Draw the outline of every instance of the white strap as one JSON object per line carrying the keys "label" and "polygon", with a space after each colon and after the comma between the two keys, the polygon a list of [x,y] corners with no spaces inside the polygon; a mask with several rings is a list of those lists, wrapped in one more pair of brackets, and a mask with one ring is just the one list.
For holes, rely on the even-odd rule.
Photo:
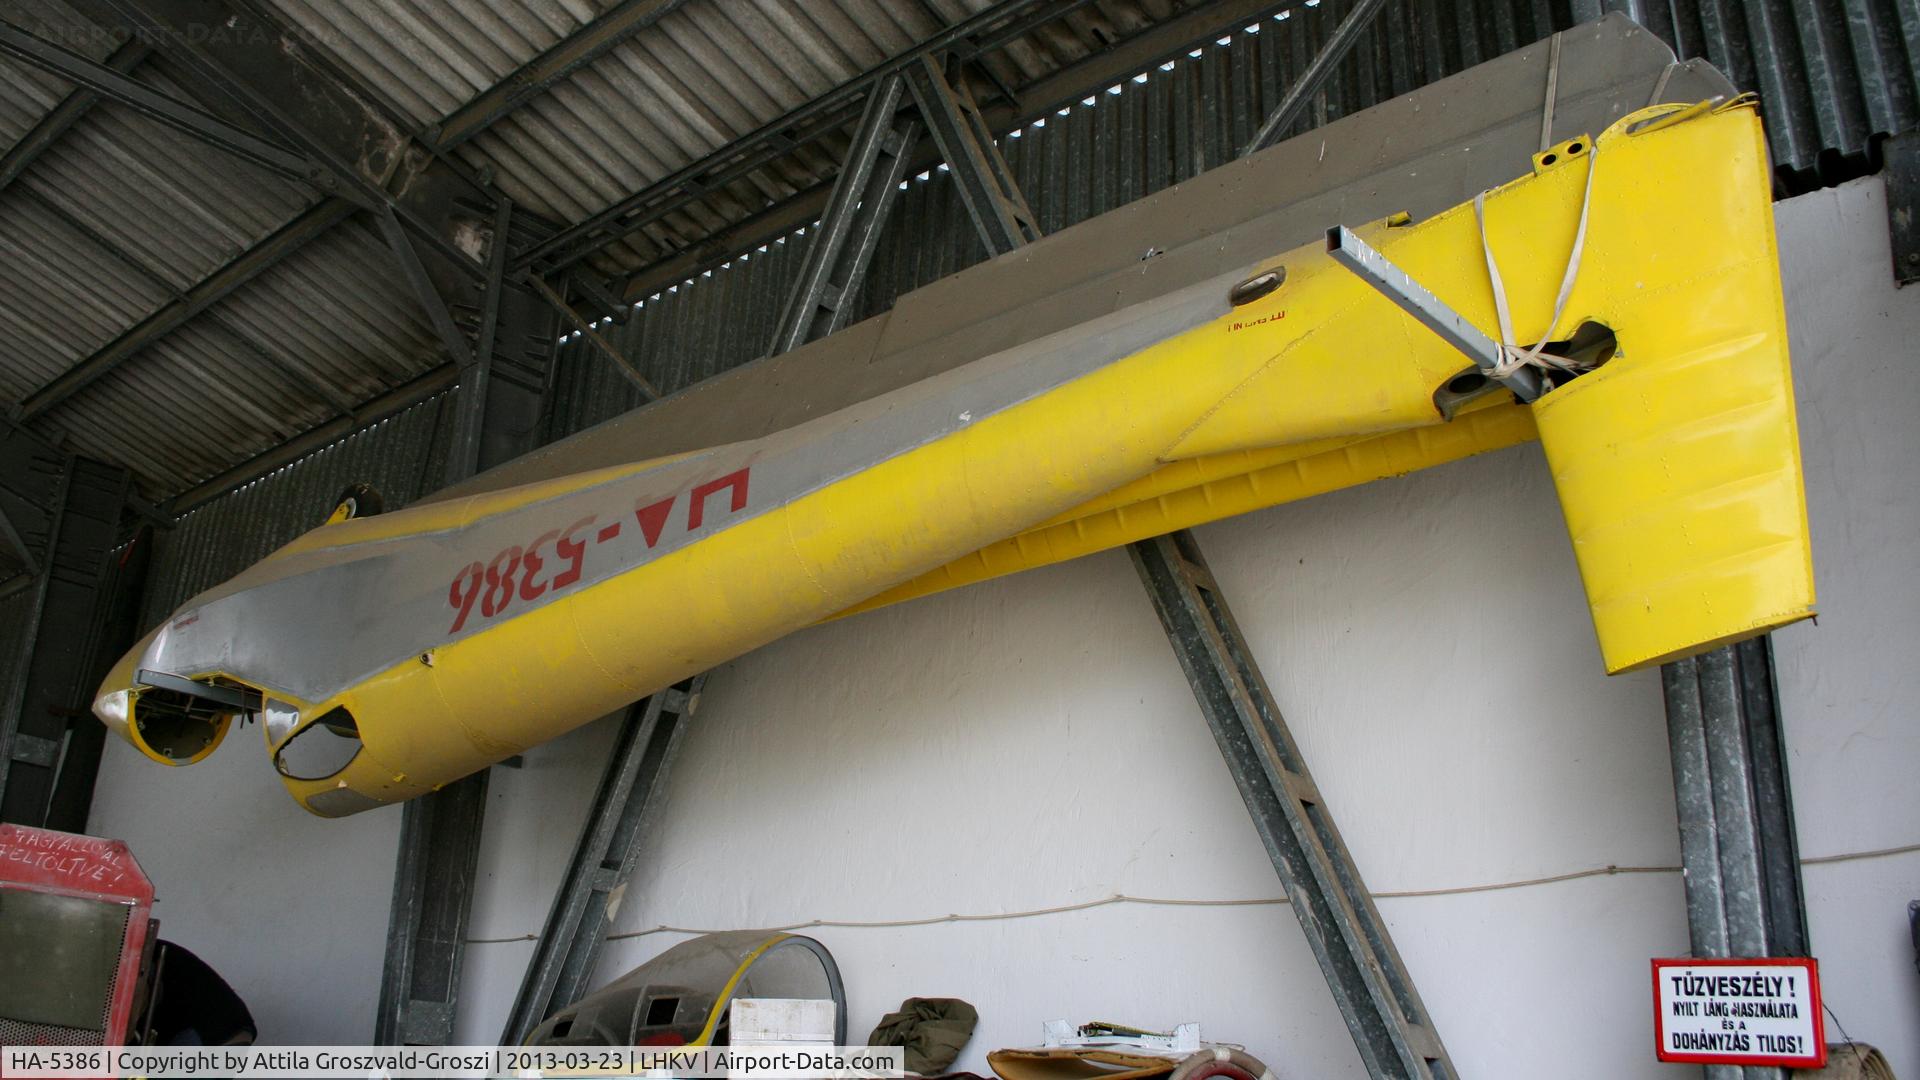
{"label": "white strap", "polygon": [[1544,151],[1552,145],[1552,135],[1557,94],[1557,82],[1560,66],[1562,35],[1559,31],[1551,36],[1549,48],[1549,67],[1545,93],[1540,144],[1540,150]]}
{"label": "white strap", "polygon": [[1483,367],[1481,372],[1491,379],[1504,380],[1525,365],[1571,372],[1579,369],[1564,357],[1543,352],[1563,314],[1581,266],[1587,230],[1598,148],[1596,143],[1588,149],[1588,168],[1576,233],[1551,316],[1541,340],[1530,349],[1522,350],[1515,339],[1505,287],[1491,245],[1485,217],[1485,190],[1475,196],[1474,207],[1494,299],[1500,338],[1500,359],[1491,367]]}
{"label": "white strap", "polygon": [[1647,103],[1649,107],[1661,103],[1664,97],[1665,91],[1671,77],[1677,68],[1681,66],[1677,60],[1668,64],[1662,71],[1654,87],[1651,95]]}

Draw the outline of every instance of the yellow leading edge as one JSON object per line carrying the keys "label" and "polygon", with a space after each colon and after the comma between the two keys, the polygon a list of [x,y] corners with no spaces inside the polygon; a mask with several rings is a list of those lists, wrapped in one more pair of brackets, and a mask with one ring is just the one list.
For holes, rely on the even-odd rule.
{"label": "yellow leading edge", "polygon": [[[1002,354],[765,439],[321,527],[190,603],[131,651],[107,679],[95,710],[156,760],[181,764],[206,754],[236,709],[185,705],[152,671],[257,696],[271,750],[294,797],[328,817],[417,796],[811,623],[1539,437],[1556,483],[1609,673],[1669,661],[1810,616],[1814,595],[1765,145],[1750,102],[1718,108],[1656,109],[1616,123],[1585,153],[1564,151],[1486,197],[1486,235],[1500,262],[1518,340],[1566,339],[1587,322],[1611,329],[1618,348],[1606,362],[1523,406],[1501,392],[1444,421],[1433,397],[1468,361],[1316,247],[1301,248],[1254,269],[1285,268],[1284,285],[1250,304],[1228,308],[1224,284]],[[1472,206],[1414,224],[1360,229],[1365,239],[1477,327],[1494,329],[1494,301]],[[1548,327],[1591,170],[1591,212],[1578,275],[1559,324]],[[290,764],[290,747],[323,727],[344,747],[332,773]],[[287,620],[304,622],[314,649],[272,646]]]}

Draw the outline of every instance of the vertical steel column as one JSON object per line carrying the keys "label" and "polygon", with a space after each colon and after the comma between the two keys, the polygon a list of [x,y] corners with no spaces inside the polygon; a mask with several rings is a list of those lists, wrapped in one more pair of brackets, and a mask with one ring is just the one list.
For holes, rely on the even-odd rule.
{"label": "vertical steel column", "polygon": [[964,81],[950,82],[937,59],[926,55],[908,67],[904,73],[921,113],[947,163],[968,213],[985,241],[990,255],[998,256],[1039,238],[1041,234],[1031,211]]}
{"label": "vertical steel column", "polygon": [[849,151],[809,248],[798,280],[780,315],[770,352],[775,355],[836,331],[848,323],[879,235],[895,198],[918,134],[918,119],[901,111],[905,91],[904,80],[896,74],[881,81],[872,90]]}
{"label": "vertical steel column", "polygon": [[[1666,665],[1662,669],[1692,952],[1699,957],[1806,956],[1809,947],[1790,788],[1768,637],[1761,637]],[[1775,1067],[1708,1066],[1709,1080],[1784,1080],[1785,1070]]]}
{"label": "vertical steel column", "polygon": [[97,671],[98,620],[109,555],[117,540],[131,480],[125,469],[84,458],[69,458],[48,519],[38,581],[17,682],[9,695],[7,715],[0,716],[0,821],[45,827],[56,787],[66,768],[91,769],[97,762],[97,754],[70,754],[69,732],[76,720],[97,728],[89,710]]}
{"label": "vertical steel column", "polygon": [[585,994],[606,939],[606,931],[663,803],[668,774],[698,703],[706,676],[700,675],[634,704],[628,709],[565,877],[558,887],[543,929],[500,1038],[501,1045],[519,1046],[547,1016],[578,1001]]}
{"label": "vertical steel column", "polygon": [[1190,532],[1183,531],[1130,545],[1129,552],[1243,798],[1370,1076],[1443,1080],[1457,1076],[1429,1016],[1250,651]]}
{"label": "vertical steel column", "polygon": [[45,827],[74,834],[86,832],[101,759],[109,731],[88,714],[92,694],[116,660],[139,639],[144,628],[140,619],[146,579],[154,546],[154,529],[142,524],[119,553],[109,552],[103,563],[86,656],[87,670],[75,699],[64,752],[48,803]]}
{"label": "vertical steel column", "polygon": [[[452,1041],[466,934],[477,868],[489,773],[485,769],[405,804],[374,1037],[378,1044],[442,1045]],[[494,211],[485,279],[468,285],[458,304],[441,311],[442,333],[459,337],[461,349],[448,348],[462,364],[462,388],[454,405],[459,415],[448,453],[446,480],[453,482],[533,449],[555,332],[551,313],[539,299],[503,279],[513,218],[503,198]],[[387,232],[397,253],[419,265],[418,254],[394,223]],[[424,303],[437,296],[423,269],[414,275]],[[455,312],[472,313],[464,330]]]}
{"label": "vertical steel column", "polygon": [[[496,208],[485,282],[481,294],[480,319],[469,363],[462,364],[453,430],[446,459],[446,481],[453,484],[479,470],[481,434],[485,426],[487,400],[491,391],[491,379],[494,345],[499,329],[500,308],[504,286],[504,269],[513,209],[511,201],[502,196]],[[389,233],[389,243],[408,244],[403,234]]]}

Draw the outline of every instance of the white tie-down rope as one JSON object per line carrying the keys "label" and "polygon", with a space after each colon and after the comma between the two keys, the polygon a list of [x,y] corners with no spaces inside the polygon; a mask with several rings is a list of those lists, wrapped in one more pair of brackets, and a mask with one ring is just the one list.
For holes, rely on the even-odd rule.
{"label": "white tie-down rope", "polygon": [[[818,918],[760,929],[786,932],[821,928],[876,929],[912,928],[943,924],[1016,920],[1065,914],[1118,905],[1217,908],[1284,905],[1292,903],[1287,896],[1225,899],[1148,897],[1117,894],[1105,897],[1029,910],[968,914],[949,914],[887,920],[847,920]],[[1546,886],[1605,876],[1680,874],[1683,868],[1676,865],[1647,866],[1610,864],[1539,877],[1446,887],[1370,892],[1375,899],[1405,899],[1445,897]],[[1920,842],[1886,848],[1802,857],[1798,863],[1803,867],[1920,854]],[[727,928],[694,928],[663,924],[651,927],[606,935],[609,941],[644,937],[664,933],[691,935],[715,933]],[[539,940],[536,932],[510,936],[465,938],[464,944],[504,944]]]}
{"label": "white tie-down rope", "polygon": [[1552,144],[1552,137],[1557,96],[1557,83],[1560,67],[1562,37],[1561,33],[1557,32],[1551,37],[1549,49],[1548,76],[1545,89],[1540,144],[1540,150],[1545,152]]}
{"label": "white tie-down rope", "polygon": [[1597,143],[1587,148],[1588,168],[1577,229],[1551,317],[1541,340],[1530,349],[1521,349],[1516,342],[1504,283],[1490,241],[1484,210],[1486,191],[1475,196],[1474,207],[1493,295],[1500,334],[1499,359],[1493,366],[1480,368],[1483,374],[1496,381],[1507,379],[1522,367],[1531,366],[1574,373],[1582,368],[1564,357],[1542,352],[1561,317],[1580,269],[1587,232],[1590,203],[1596,169]]}

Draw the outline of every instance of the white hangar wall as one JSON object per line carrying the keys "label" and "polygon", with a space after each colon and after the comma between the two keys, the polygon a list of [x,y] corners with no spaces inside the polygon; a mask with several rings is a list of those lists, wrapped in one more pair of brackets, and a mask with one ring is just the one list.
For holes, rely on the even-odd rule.
{"label": "white hangar wall", "polygon": [[[817,928],[847,976],[855,1038],[907,995],[959,995],[979,1005],[983,1022],[959,1067],[983,1071],[986,1049],[1032,1042],[1049,1016],[1161,1024],[1200,1019],[1209,1037],[1243,1043],[1289,1077],[1361,1076],[1351,1045],[1289,909],[1269,903],[1279,886],[1124,553],[1110,553],[808,630],[717,670],[673,776],[667,813],[617,918],[620,932],[1022,913],[1126,896],[1207,904],[1118,903],[1027,917],[882,928]],[[1383,893],[1453,890],[1612,867],[1654,868],[1509,889],[1382,898],[1381,908],[1460,1069],[1474,1076],[1676,1076],[1652,1061],[1646,959],[1686,952],[1677,846],[1658,674],[1603,678],[1561,521],[1537,448],[1529,446],[1218,524],[1199,534],[1370,886]],[[1909,370],[1920,331],[1920,295],[1891,289],[1882,186],[1873,179],[1778,206],[1823,617],[1775,636],[1803,854],[1813,858],[1911,845],[1920,838],[1920,673],[1920,503],[1909,471],[1920,458],[1920,393]],[[158,880],[165,931],[211,959],[249,999],[269,1041],[359,1040],[371,1031],[399,811],[328,823],[304,818],[255,754],[229,749],[195,770],[164,770],[115,745],[103,766],[92,829],[126,839]],[[1920,998],[1903,913],[1920,891],[1920,853],[1808,865],[1805,886],[1829,1003],[1851,1034],[1886,1048],[1898,1073],[1920,1073]],[[472,934],[506,940],[538,931],[612,733],[604,722],[528,753],[524,770],[495,770]],[[458,1038],[494,1042],[531,945],[495,939],[469,948]],[[601,968],[609,979],[684,937],[668,931],[616,941]]]}

